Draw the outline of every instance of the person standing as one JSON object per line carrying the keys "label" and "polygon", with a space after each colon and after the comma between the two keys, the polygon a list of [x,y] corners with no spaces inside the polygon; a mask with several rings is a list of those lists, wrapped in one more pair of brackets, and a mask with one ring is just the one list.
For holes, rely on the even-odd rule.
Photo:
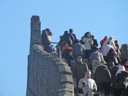
{"label": "person standing", "polygon": [[52,48],[50,47],[51,43],[51,39],[52,33],[49,28],[46,28],[46,29],[42,31],[41,39],[41,43],[44,50],[45,51],[51,53],[52,52]]}
{"label": "person standing", "polygon": [[80,42],[77,38],[75,45],[74,43],[73,46],[73,56],[76,61],[77,56],[82,56],[84,59],[84,54],[85,48]]}
{"label": "person standing", "polygon": [[91,78],[91,71],[89,70],[88,69],[85,73],[85,77],[80,79],[79,84],[79,88],[82,88],[83,90],[83,92],[84,96],[93,96],[93,92],[97,91],[97,86],[94,80],[92,79]]}
{"label": "person standing", "polygon": [[93,43],[93,41],[91,37],[91,33],[90,32],[86,32],[83,38],[82,37],[82,41],[84,44],[85,49],[85,53],[84,56],[85,54],[85,59],[89,59],[89,58],[91,51],[91,47]]}
{"label": "person standing", "polygon": [[73,33],[73,29],[70,28],[69,31],[69,35],[73,43],[74,44],[76,40],[77,39],[75,34]]}
{"label": "person standing", "polygon": [[101,52],[98,48],[95,47],[95,49],[93,49],[93,51],[90,55],[89,59],[91,68],[93,70],[91,70],[93,73],[94,74],[96,70],[96,67],[102,63],[103,64],[105,64],[106,63]]}
{"label": "person standing", "polygon": [[96,82],[98,91],[100,92],[100,96],[103,96],[104,93],[104,96],[108,96],[110,93],[111,79],[111,74],[107,66],[102,64],[98,66],[97,67],[94,75],[94,79]]}
{"label": "person standing", "polygon": [[77,59],[76,65],[74,69],[74,74],[73,74],[76,81],[76,96],[78,96],[78,84],[79,80],[85,76],[85,73],[88,69],[88,65],[85,63],[83,63],[82,58],[82,56],[78,56]]}

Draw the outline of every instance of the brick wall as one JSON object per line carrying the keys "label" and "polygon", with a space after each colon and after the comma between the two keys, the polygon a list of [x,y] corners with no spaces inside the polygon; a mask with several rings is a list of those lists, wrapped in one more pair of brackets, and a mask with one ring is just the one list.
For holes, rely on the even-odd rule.
{"label": "brick wall", "polygon": [[70,67],[66,66],[68,65],[60,59],[51,54],[49,54],[42,50],[42,47],[38,45],[34,45],[31,49],[31,52],[28,57],[28,76],[27,89],[26,96],[74,96],[74,92],[73,81],[71,73]]}

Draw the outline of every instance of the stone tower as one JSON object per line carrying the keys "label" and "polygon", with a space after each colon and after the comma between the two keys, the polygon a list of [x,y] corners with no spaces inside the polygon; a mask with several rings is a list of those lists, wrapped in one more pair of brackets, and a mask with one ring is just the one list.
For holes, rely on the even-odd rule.
{"label": "stone tower", "polygon": [[31,27],[31,31],[30,35],[31,33],[30,40],[30,54],[31,52],[31,47],[35,44],[39,44],[40,46],[41,42],[41,24],[39,16],[34,15],[33,17],[32,15],[31,21],[31,25],[30,23]]}

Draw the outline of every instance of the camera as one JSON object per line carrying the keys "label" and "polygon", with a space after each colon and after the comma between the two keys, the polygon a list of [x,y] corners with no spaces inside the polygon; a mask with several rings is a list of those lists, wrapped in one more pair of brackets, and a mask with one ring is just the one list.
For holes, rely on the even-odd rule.
{"label": "camera", "polygon": [[84,86],[88,84],[87,83],[86,81],[83,81],[83,84]]}

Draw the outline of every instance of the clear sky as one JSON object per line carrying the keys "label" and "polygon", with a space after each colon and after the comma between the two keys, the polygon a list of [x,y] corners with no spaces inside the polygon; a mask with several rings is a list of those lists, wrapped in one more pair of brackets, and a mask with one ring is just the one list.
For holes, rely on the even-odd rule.
{"label": "clear sky", "polygon": [[41,24],[41,30],[48,27],[53,32],[52,41],[57,42],[58,42],[59,38],[59,36],[63,34],[65,30],[68,30],[69,28],[73,28],[76,35],[78,39],[80,39],[82,35],[83,36],[85,32],[90,31],[95,37],[98,41],[99,42],[105,35],[108,36],[114,36],[115,39],[119,40],[120,44],[123,44],[128,43],[128,38],[127,40],[128,34],[128,0],[0,0],[0,26],[1,24],[0,31],[1,35],[0,40],[0,61],[1,59],[0,66],[0,96],[24,96],[26,95],[27,73],[27,57],[29,53],[30,33],[30,19],[32,15],[36,15],[40,16]]}

